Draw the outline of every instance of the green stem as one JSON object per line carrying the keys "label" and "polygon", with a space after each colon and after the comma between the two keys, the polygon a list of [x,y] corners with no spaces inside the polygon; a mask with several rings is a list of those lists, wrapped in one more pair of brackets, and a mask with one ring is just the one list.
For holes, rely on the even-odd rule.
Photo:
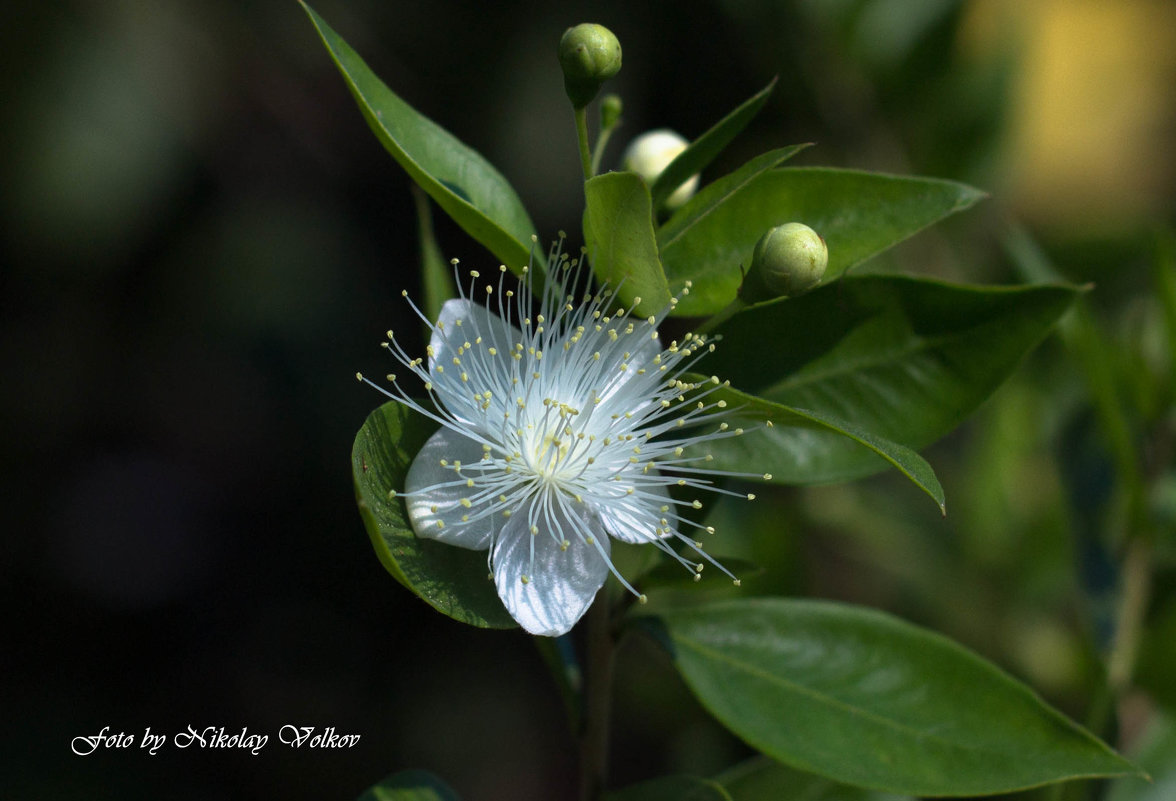
{"label": "green stem", "polygon": [[1121,573],[1122,594],[1117,612],[1117,623],[1107,664],[1107,683],[1112,697],[1118,699],[1129,687],[1132,680],[1151,588],[1151,546],[1147,537],[1136,535],[1128,545]]}
{"label": "green stem", "polygon": [[610,127],[601,131],[595,148],[592,157],[590,167],[592,175],[598,174],[604,150],[615,128]]}
{"label": "green stem", "polygon": [[602,588],[585,616],[586,635],[584,706],[580,736],[580,801],[598,801],[604,789],[609,745],[609,723],[612,695],[613,661],[615,645],[606,588]]}
{"label": "green stem", "polygon": [[747,308],[748,304],[738,297],[737,297],[719,312],[704,322],[695,332],[697,334],[707,334],[732,317]]}
{"label": "green stem", "polygon": [[592,157],[588,142],[588,134],[586,116],[586,106],[574,110],[581,162],[585,180],[586,181],[592,178],[594,174]]}

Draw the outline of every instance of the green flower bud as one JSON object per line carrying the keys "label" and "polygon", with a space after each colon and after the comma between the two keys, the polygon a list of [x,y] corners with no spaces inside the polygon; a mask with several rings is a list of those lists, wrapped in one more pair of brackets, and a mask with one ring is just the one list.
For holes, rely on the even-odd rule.
{"label": "green flower bud", "polygon": [[[667,129],[658,129],[641,135],[632,141],[622,157],[623,169],[638,173],[651,185],[672,161],[688,146],[688,141],[675,132]],[[696,191],[699,181],[698,175],[694,175],[677,188],[666,201],[666,208],[674,209],[686,202]]]}
{"label": "green flower bud", "polygon": [[622,59],[621,47],[616,37],[610,30],[599,24],[585,23],[566,30],[559,43],[558,56],[564,75],[566,92],[574,107],[580,110],[594,99],[603,83],[620,71]]}
{"label": "green flower bud", "polygon": [[813,229],[801,223],[793,222],[772,228],[761,237],[754,248],[751,265],[739,294],[745,302],[752,303],[782,296],[794,296],[804,293],[818,284],[826,269],[828,261],[828,250],[825,242]]}
{"label": "green flower bud", "polygon": [[622,111],[623,105],[620,96],[613,94],[608,94],[601,99],[600,110],[600,116],[601,122],[600,127],[602,131],[607,131],[615,127],[619,121]]}

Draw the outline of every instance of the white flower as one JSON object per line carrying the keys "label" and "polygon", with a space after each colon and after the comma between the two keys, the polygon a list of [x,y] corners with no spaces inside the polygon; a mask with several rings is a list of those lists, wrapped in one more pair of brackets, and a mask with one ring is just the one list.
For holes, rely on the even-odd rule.
{"label": "white flower", "polygon": [[436,408],[427,408],[410,398],[390,374],[394,391],[380,391],[441,424],[410,465],[403,494],[415,534],[465,548],[485,550],[498,594],[512,616],[531,634],[554,636],[567,633],[588,608],[610,571],[633,593],[637,591],[613,568],[609,539],[654,544],[697,574],[704,566],[679,555],[669,544],[675,538],[732,577],[680,529],[700,526],[678,513],[682,507],[702,508],[699,500],[674,500],[667,489],[672,485],[752,498],[713,485],[713,472],[696,466],[711,459],[691,446],[744,433],[719,420],[727,404],[702,400],[723,385],[714,376],[703,385],[682,381],[681,374],[712,346],[704,337],[690,334],[662,349],[656,328],[672,306],[645,320],[632,315],[639,298],[626,310],[608,290],[576,296],[582,265],[555,250],[538,310],[533,316],[528,276],[518,294],[503,289],[504,266],[496,285],[483,286],[488,302],[497,299],[496,314],[471,301],[479,274],[473,271],[469,292],[445,303],[431,331],[426,360],[409,358],[389,332],[384,346],[422,381]]}
{"label": "white flower", "polygon": [[[641,134],[632,141],[622,156],[622,165],[624,169],[638,173],[651,185],[665,169],[690,144],[680,134],[668,129],[658,129]],[[700,177],[696,174],[681,184],[666,200],[666,208],[676,209],[685,203],[696,191]]]}

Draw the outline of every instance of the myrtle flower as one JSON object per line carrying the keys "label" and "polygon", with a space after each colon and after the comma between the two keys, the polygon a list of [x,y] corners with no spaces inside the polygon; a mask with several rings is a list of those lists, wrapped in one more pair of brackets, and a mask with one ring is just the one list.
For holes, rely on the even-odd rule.
{"label": "myrtle flower", "polygon": [[[445,303],[435,324],[409,303],[431,332],[426,359],[409,357],[389,331],[383,346],[424,383],[432,408],[409,397],[393,373],[386,395],[441,424],[410,464],[403,496],[415,534],[460,547],[488,551],[488,565],[499,596],[515,620],[531,634],[555,636],[568,632],[589,606],[611,571],[628,590],[637,594],[610,559],[610,537],[628,543],[653,544],[698,575],[708,562],[739,582],[682,530],[713,530],[683,516],[683,507],[702,508],[701,500],[671,497],[671,486],[753,498],[715,485],[715,476],[771,477],[706,470],[710,455],[697,446],[744,432],[723,421],[727,403],[706,397],[725,385],[715,376],[702,383],[684,380],[682,374],[713,346],[705,336],[688,334],[662,348],[657,329],[677,299],[655,316],[637,318],[638,297],[626,308],[608,288],[585,292],[584,261],[563,255],[555,246],[536,313],[527,269],[518,294],[504,287],[505,266],[501,266],[496,284],[483,284],[488,307],[471,301],[481,275],[473,270],[468,291]],[[677,539],[696,557],[686,558],[672,546]]]}

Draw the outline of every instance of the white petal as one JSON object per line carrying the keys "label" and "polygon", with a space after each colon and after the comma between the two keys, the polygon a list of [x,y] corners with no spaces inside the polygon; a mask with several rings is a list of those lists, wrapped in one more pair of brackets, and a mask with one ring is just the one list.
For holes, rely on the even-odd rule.
{"label": "white petal", "polygon": [[[653,391],[664,382],[665,375],[653,361],[662,351],[660,340],[652,336],[654,328],[644,321],[636,321],[634,332],[626,337],[624,347],[629,356],[624,362],[627,366],[626,370],[620,371],[618,366],[607,371],[608,384],[599,393],[600,401],[599,412],[608,414],[628,412],[635,415],[650,405]],[[639,373],[644,368],[645,374]]]}
{"label": "white petal", "polygon": [[[507,395],[510,372],[507,368],[510,350],[523,339],[520,331],[482,306],[465,299],[452,299],[444,303],[430,338],[428,363],[435,396],[458,420],[471,425],[481,425],[486,419],[501,420],[501,403]],[[490,390],[496,405],[487,416],[472,395]],[[491,385],[467,383],[461,379],[463,372],[476,376],[487,375],[497,378]],[[486,366],[481,370],[473,369],[474,362],[481,362]],[[489,354],[491,347],[497,352],[497,356]],[[465,349],[466,342],[470,344],[470,349]]]}
{"label": "white petal", "polygon": [[[521,510],[513,515],[496,540],[493,561],[495,581],[499,595],[510,614],[528,633],[545,636],[557,636],[567,633],[586,611],[608,575],[608,566],[595,545],[586,544],[576,533],[576,528],[563,512],[556,513],[553,520],[538,523],[539,534],[531,534],[526,521],[527,515]],[[594,514],[582,506],[575,511],[581,527],[588,530],[607,555],[609,542]],[[566,538],[570,543],[568,550],[561,550],[559,541]]]}
{"label": "white petal", "polygon": [[648,544],[656,538],[664,538],[667,534],[659,534],[657,530],[664,528],[659,521],[665,516],[660,507],[669,503],[669,494],[663,485],[653,485],[641,488],[632,495],[626,495],[613,502],[602,502],[598,504],[598,510],[602,523],[610,535],[621,541],[637,544]]}
{"label": "white petal", "polygon": [[[476,488],[469,488],[453,468],[457,460],[469,466],[479,461],[483,454],[481,444],[444,427],[432,435],[412,462],[405,480],[405,493],[413,493],[406,500],[410,520],[417,535],[461,547],[478,550],[487,549],[496,530],[502,526],[501,514],[493,514],[474,521],[479,507],[466,508],[460,501],[476,492]],[[468,515],[472,520],[466,524],[461,521],[462,515]],[[448,467],[439,464],[443,458],[449,463]],[[440,486],[453,483],[457,486]]]}
{"label": "white petal", "polygon": [[518,329],[484,307],[465,299],[452,299],[444,302],[430,339],[434,354],[429,359],[430,369],[435,363],[449,364],[458,347],[468,341],[472,342],[479,336],[483,338],[483,346],[496,348],[504,353],[523,338]]}

